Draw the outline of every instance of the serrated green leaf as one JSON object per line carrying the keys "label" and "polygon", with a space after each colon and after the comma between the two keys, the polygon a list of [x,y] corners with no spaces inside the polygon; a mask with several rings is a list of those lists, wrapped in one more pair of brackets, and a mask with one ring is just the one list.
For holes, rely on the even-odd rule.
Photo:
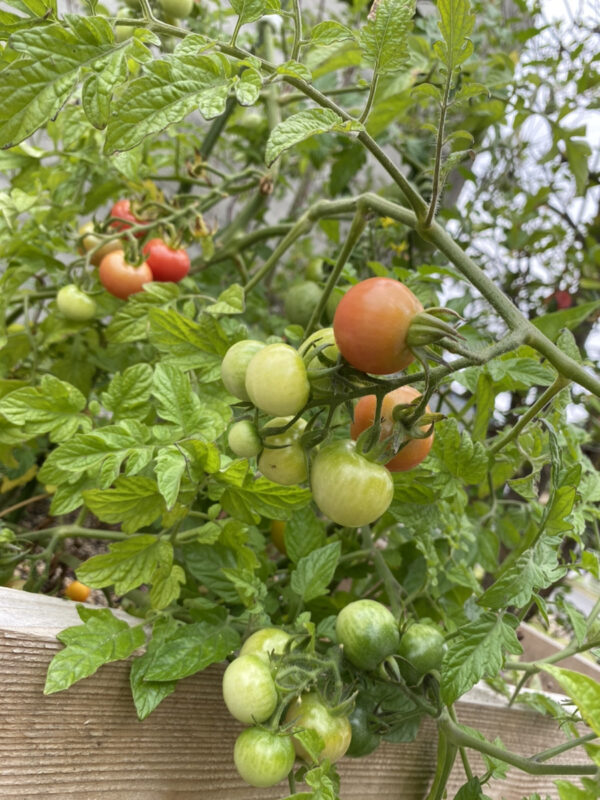
{"label": "serrated green leaf", "polygon": [[218,320],[211,315],[203,314],[199,322],[195,322],[172,310],[153,309],[149,312],[150,330],[150,341],[163,354],[162,363],[168,362],[185,370],[196,369],[204,382],[216,381],[220,379],[220,366],[223,356],[231,344]]}
{"label": "serrated green leaf", "polygon": [[105,147],[107,153],[131,149],[148,136],[160,132],[171,124],[179,122],[196,109],[208,120],[223,113],[228,92],[233,80],[224,66],[227,62],[216,56],[178,53],[147,64],[145,74],[130,82],[114,107],[113,113],[108,123]]}
{"label": "serrated green leaf", "polygon": [[279,0],[229,0],[233,9],[239,17],[241,26],[255,21],[267,14],[272,13],[280,8]]}
{"label": "serrated green leaf", "polygon": [[145,674],[146,679],[152,681],[173,681],[186,677],[202,670],[211,664],[221,662],[240,645],[240,635],[233,629],[223,625],[215,626],[201,622],[188,625],[178,630],[173,636],[161,643],[154,654]]}
{"label": "serrated green leaf", "polygon": [[184,454],[178,446],[169,446],[159,450],[156,457],[155,472],[158,488],[166,503],[167,509],[172,509],[177,499],[179,492],[182,477],[186,469],[186,459]]}
{"label": "serrated green leaf", "polygon": [[165,502],[154,480],[140,476],[129,477],[121,476],[116,480],[114,489],[96,489],[83,492],[84,501],[89,509],[102,521],[112,523],[120,523],[123,531],[127,533],[132,533],[153,522],[166,510]]}
{"label": "serrated green leaf", "polygon": [[365,62],[374,69],[375,74],[384,74],[396,71],[405,66],[408,58],[408,40],[409,26],[415,12],[415,0],[379,0],[374,13],[361,31],[359,40]]}
{"label": "serrated green leaf", "polygon": [[426,96],[435,99],[438,103],[442,103],[442,95],[439,88],[429,83],[421,83],[411,89],[411,95],[416,96]]}
{"label": "serrated green leaf", "polygon": [[356,33],[350,28],[336,21],[328,20],[317,24],[312,30],[310,40],[311,44],[326,46],[332,45],[348,39],[356,39]]}
{"label": "serrated green leaf", "polygon": [[145,363],[133,365],[118,373],[113,377],[106,392],[102,392],[101,399],[104,407],[113,413],[113,419],[127,418],[128,416],[137,417],[143,409],[147,408],[151,392],[153,373],[152,367]]}
{"label": "serrated green leaf", "polygon": [[597,681],[590,677],[574,671],[557,667],[553,665],[541,664],[542,669],[551,675],[575,704],[585,722],[596,734],[600,737],[600,685]]}
{"label": "serrated green leaf", "polygon": [[254,68],[244,69],[239,80],[235,85],[235,91],[236,97],[239,103],[244,106],[251,106],[256,102],[260,94],[262,87],[262,78],[260,72]]}
{"label": "serrated green leaf", "polygon": [[291,576],[291,589],[307,602],[326,593],[328,586],[332,579],[338,564],[341,552],[341,542],[333,542],[315,550],[301,558]]}
{"label": "serrated green leaf", "polygon": [[146,652],[141,657],[133,659],[130,672],[130,685],[133,699],[139,720],[145,719],[161,702],[175,690],[177,681],[168,681],[156,682],[145,680],[146,671],[156,651],[163,641],[174,634],[178,626],[177,622],[172,617],[162,616],[154,623],[152,637],[147,646]]}
{"label": "serrated green leaf", "polygon": [[317,518],[311,506],[307,506],[294,513],[286,524],[284,536],[287,555],[293,563],[297,564],[301,558],[322,547],[325,543],[325,528],[323,522]]}
{"label": "serrated green leaf", "polygon": [[129,657],[136,649],[144,644],[145,637],[142,625],[131,627],[125,622],[114,617],[109,609],[86,609],[79,606],[78,611],[85,624],[67,628],[56,636],[67,647],[54,656],[48,668],[44,692],[47,695],[66,689],[74,683],[93,674],[104,664]]}
{"label": "serrated green leaf", "polygon": [[284,486],[271,482],[266,478],[262,477],[254,481],[247,479],[242,487],[230,486],[224,490],[218,499],[225,510],[233,516],[249,524],[255,523],[261,516],[272,519],[287,519],[298,509],[306,505],[311,500],[311,494],[309,490],[294,486]]}
{"label": "serrated green leaf", "polygon": [[555,342],[563,328],[573,331],[582,323],[595,313],[600,307],[600,300],[596,300],[571,307],[571,308],[545,314],[537,317],[532,320],[533,324],[549,338]]}
{"label": "serrated green leaf", "polygon": [[321,108],[313,108],[304,110],[292,115],[275,127],[271,132],[265,151],[265,161],[268,167],[286,150],[314,135],[328,132],[343,124],[342,118],[332,110]]}
{"label": "serrated green leaf", "polygon": [[598,796],[598,790],[597,785],[591,785],[587,788],[584,788],[577,786],[570,782],[563,780],[558,780],[554,782],[558,789],[559,795],[559,800],[597,800]]}
{"label": "serrated green leaf", "polygon": [[486,613],[477,620],[462,626],[459,635],[449,641],[441,669],[442,679],[441,691],[444,702],[450,704],[454,702],[477,683],[484,676],[496,676],[503,664],[505,652],[517,655],[523,652],[516,635],[517,619],[509,615],[499,616]]}
{"label": "serrated green leaf", "polygon": [[120,596],[145,583],[150,583],[155,570],[162,563],[172,564],[173,556],[172,546],[168,541],[159,539],[155,535],[145,534],[110,544],[108,553],[93,556],[77,568],[77,576],[83,582],[95,588],[102,588],[114,585],[115,592]]}
{"label": "serrated green leaf", "polygon": [[436,426],[435,450],[450,474],[463,480],[467,483],[478,483],[485,478],[488,467],[488,455],[484,445],[480,442],[473,442],[469,435],[466,431],[460,431],[457,420],[451,418],[444,421]]}
{"label": "serrated green leaf", "polygon": [[110,114],[110,103],[115,87],[127,79],[127,51],[122,49],[114,52],[106,60],[104,67],[100,72],[95,72],[89,75],[84,82],[82,90],[82,106],[87,118],[94,127],[101,130],[106,127]]}
{"label": "serrated green leaf", "polygon": [[440,15],[438,25],[443,37],[443,41],[434,43],[434,51],[450,72],[454,71],[465,61],[469,58],[473,51],[472,42],[467,38],[472,31],[475,20],[474,14],[472,14],[469,0],[438,0],[438,8]]}
{"label": "serrated green leaf", "polygon": [[151,284],[146,284],[143,292],[136,293],[129,298],[127,304],[120,309],[113,317],[106,330],[107,341],[118,343],[137,342],[147,338],[149,326],[149,313],[151,308],[166,306],[178,297],[180,291],[177,284],[156,282]]}
{"label": "serrated green leaf", "polygon": [[182,567],[176,564],[169,567],[165,564],[160,564],[153,574],[151,580],[152,585],[150,592],[150,597],[152,608],[160,610],[166,608],[178,598],[180,594],[182,585],[186,580],[185,572]]}
{"label": "serrated green leaf", "polygon": [[204,310],[208,313],[216,316],[223,315],[231,315],[243,313],[245,309],[245,293],[243,287],[238,284],[233,284],[220,294],[216,302],[208,306]]}
{"label": "serrated green leaf", "polygon": [[294,60],[290,60],[280,65],[276,69],[277,74],[290,75],[300,79],[309,82],[312,80],[312,72],[303,64]]}

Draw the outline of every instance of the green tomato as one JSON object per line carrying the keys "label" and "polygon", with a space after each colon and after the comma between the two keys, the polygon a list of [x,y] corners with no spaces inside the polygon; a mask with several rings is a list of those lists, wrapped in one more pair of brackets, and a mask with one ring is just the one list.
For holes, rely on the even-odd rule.
{"label": "green tomato", "polygon": [[414,672],[418,673],[417,678],[441,667],[444,650],[444,637],[440,630],[435,626],[423,623],[413,623],[404,633],[401,638],[398,653],[406,661],[400,663],[401,672],[407,680],[415,679]]}
{"label": "green tomato", "polygon": [[221,378],[228,392],[239,399],[245,401],[250,399],[245,386],[246,371],[250,362],[257,353],[265,347],[264,343],[256,340],[248,339],[237,342],[228,349],[221,364]]}
{"label": "green tomato", "polygon": [[68,319],[74,321],[87,321],[93,318],[96,312],[96,302],[72,283],[63,287],[58,291],[56,299],[58,310]]}
{"label": "green tomato", "polygon": [[278,628],[264,628],[253,633],[244,643],[240,651],[240,656],[248,654],[252,654],[260,658],[267,663],[270,663],[270,654],[274,653],[279,655],[284,653],[286,647],[291,638],[290,634]]}
{"label": "green tomato", "polygon": [[228,435],[228,443],[230,448],[237,457],[244,458],[250,458],[259,454],[262,448],[262,442],[255,425],[248,420],[242,420],[233,424],[229,430]]}
{"label": "green tomato", "polygon": [[[258,468],[263,475],[276,483],[283,485],[293,485],[304,482],[308,476],[307,461],[305,452],[299,438],[307,424],[303,419],[298,419],[286,432],[264,437],[264,448],[258,460]],[[278,417],[268,422],[264,428],[272,428],[281,427],[290,421],[293,417]]]}
{"label": "green tomato", "polygon": [[[325,375],[320,378],[318,374],[336,365],[339,354],[339,350],[335,342],[333,328],[329,327],[313,332],[301,345],[298,352],[303,358],[312,388],[318,392],[331,392],[331,376]],[[324,344],[328,346],[320,350]]]}
{"label": "green tomato", "polygon": [[318,257],[311,259],[307,266],[305,273],[306,279],[317,283],[323,281],[325,276],[324,263],[323,259]]}
{"label": "green tomato", "polygon": [[355,707],[349,716],[349,720],[352,734],[351,743],[345,755],[352,757],[362,757],[370,754],[378,747],[381,741],[381,737],[369,727],[369,710],[367,705],[363,703],[360,697],[357,698]]}
{"label": "green tomato", "polygon": [[[114,37],[116,42],[121,43],[132,37],[136,26],[126,25],[121,25],[116,21],[114,29]],[[124,18],[132,18],[133,15],[126,9],[120,9],[117,13],[117,17]]]}
{"label": "green tomato", "polygon": [[290,736],[282,735],[260,728],[248,728],[239,735],[234,746],[234,761],[237,771],[246,783],[257,788],[266,788],[274,785],[284,780],[294,766],[295,752]]}
{"label": "green tomato", "polygon": [[372,523],[387,510],[392,500],[394,487],[390,473],[385,467],[369,461],[356,451],[355,443],[349,440],[340,440],[327,445],[319,451],[312,462],[311,475],[311,487],[314,500],[320,510],[331,520],[339,525],[349,527],[358,527]]}
{"label": "green tomato", "polygon": [[194,6],[194,0],[159,0],[161,6],[164,12],[167,16],[182,19],[189,16]]}
{"label": "green tomato", "polygon": [[322,291],[317,284],[311,281],[305,281],[290,288],[287,292],[284,299],[284,308],[286,317],[291,323],[300,325],[305,327],[311,318],[313,312],[321,299]]}
{"label": "green tomato", "polygon": [[[324,748],[320,754],[320,760],[327,758],[333,763],[339,760],[346,752],[350,744],[352,734],[350,724],[347,716],[341,715],[334,716],[315,694],[309,693],[299,698],[291,704],[286,714],[286,722],[293,723],[296,729],[303,728],[315,731],[321,738],[324,744]],[[294,745],[297,755],[309,762],[312,760],[302,744],[294,738]]]}
{"label": "green tomato", "polygon": [[293,416],[305,406],[310,392],[310,386],[302,358],[294,348],[284,343],[274,343],[266,346],[254,355],[247,368],[245,386],[250,399],[255,406],[266,413],[275,416]]}
{"label": "green tomato", "polygon": [[239,657],[229,664],[224,674],[222,687],[224,701],[230,713],[239,721],[248,724],[262,722],[269,718],[276,708],[278,700],[277,691],[268,665],[258,656],[251,654],[246,654]]}
{"label": "green tomato", "polygon": [[344,654],[352,664],[361,669],[370,671],[375,669],[387,657],[397,652],[400,640],[397,622],[393,615],[384,605],[374,600],[362,599],[348,604],[339,613],[336,620],[336,633],[338,641],[344,648]]}

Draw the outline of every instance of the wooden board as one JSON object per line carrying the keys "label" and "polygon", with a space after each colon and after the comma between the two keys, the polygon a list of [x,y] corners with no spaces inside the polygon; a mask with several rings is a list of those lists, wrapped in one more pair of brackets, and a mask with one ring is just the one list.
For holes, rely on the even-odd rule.
{"label": "wooden board", "polygon": [[[219,691],[223,667],[216,666],[180,682],[175,692],[143,723],[137,720],[128,685],[127,663],[106,664],[96,675],[73,686],[70,690],[44,698],[42,693],[48,661],[61,647],[54,637],[60,629],[79,622],[73,603],[0,588],[0,797],[21,800],[58,797],[85,800],[265,800],[288,795],[286,784],[271,790],[252,789],[240,780],[232,764],[232,746],[241,726],[227,714]],[[433,776],[436,757],[435,724],[425,723],[416,742],[404,745],[383,744],[370,758],[356,760],[345,758],[340,765],[343,800],[423,800]],[[499,707],[497,697],[484,687],[475,689],[456,705],[460,721],[481,730],[490,740],[499,736],[507,748],[528,755],[555,745],[564,738],[553,721],[528,711]],[[485,788],[492,800],[518,800],[533,792],[559,798],[552,779],[528,776],[511,769],[508,780]],[[450,782],[449,797],[465,782],[464,772],[458,760]],[[470,760],[476,772],[482,773],[481,761],[475,756]],[[574,763],[578,757],[573,753],[562,759]]]}

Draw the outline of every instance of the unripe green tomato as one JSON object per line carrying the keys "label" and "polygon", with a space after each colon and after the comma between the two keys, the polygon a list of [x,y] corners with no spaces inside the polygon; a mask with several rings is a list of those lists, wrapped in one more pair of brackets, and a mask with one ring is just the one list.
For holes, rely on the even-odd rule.
{"label": "unripe green tomato", "polygon": [[[136,26],[126,25],[121,25],[117,22],[115,23],[114,32],[115,42],[121,43],[132,37]],[[122,9],[117,12],[117,16],[121,18],[131,18],[132,14],[126,9]]]}
{"label": "unripe green tomato", "polygon": [[[293,485],[304,482],[308,478],[307,461],[303,446],[300,441],[300,437],[307,424],[303,419],[298,419],[287,431],[276,435],[264,436],[264,447],[258,461],[258,468],[263,475],[273,481],[282,485]],[[264,428],[272,428],[281,427],[291,420],[291,417],[271,419]]]}
{"label": "unripe green tomato", "polygon": [[194,6],[194,0],[159,0],[161,6],[165,14],[165,15],[181,19],[188,17],[191,13]]}
{"label": "unripe green tomato", "polygon": [[231,450],[240,458],[251,458],[259,454],[262,448],[262,442],[255,425],[248,420],[242,420],[232,425],[228,433],[228,443]]}
{"label": "unripe green tomato", "polygon": [[[346,752],[350,744],[352,734],[348,717],[344,715],[333,715],[321,701],[316,694],[309,693],[299,698],[291,704],[286,714],[285,721],[289,723],[294,723],[295,728],[304,728],[315,731],[320,736],[324,743],[324,748],[320,754],[320,760],[328,759],[333,763],[339,760]],[[294,747],[298,755],[310,763],[311,758],[301,743],[294,739]]]}
{"label": "unripe green tomato", "polygon": [[294,348],[289,345],[281,343],[268,344],[254,356],[247,367],[245,385],[249,398],[256,407],[268,414],[275,416],[293,416],[305,406],[310,392],[310,386],[302,358]]}
{"label": "unripe green tomato", "polygon": [[70,320],[83,322],[92,319],[96,312],[96,302],[72,283],[61,288],[57,294],[56,300],[58,308],[65,318]]}
{"label": "unripe green tomato", "polygon": [[246,339],[236,343],[227,350],[221,365],[221,374],[222,380],[228,392],[241,400],[247,401],[250,399],[245,384],[246,373],[248,365],[255,355],[265,347],[264,343],[256,340]]}
{"label": "unripe green tomato", "polygon": [[393,497],[394,485],[389,471],[384,467],[368,460],[356,451],[355,443],[348,440],[338,440],[321,448],[312,461],[311,474],[311,487],[314,501],[320,510],[331,520],[339,525],[349,527],[358,527],[372,523],[387,511]]}
{"label": "unripe green tomato", "polygon": [[238,736],[234,748],[234,763],[238,772],[245,782],[252,786],[259,788],[266,788],[275,785],[285,779],[294,766],[295,756],[294,747],[290,736],[277,734],[268,730],[254,727],[246,729]]}
{"label": "unripe green tomato", "polygon": [[[408,662],[407,678],[411,677],[410,668],[411,666],[419,677],[440,668],[444,652],[444,637],[440,630],[435,626],[423,623],[414,623],[403,633],[398,650],[399,655]],[[401,662],[400,668],[403,675],[405,671]]]}
{"label": "unripe green tomato", "polygon": [[305,275],[308,281],[319,282],[323,281],[325,274],[323,258],[312,258],[306,269]]}
{"label": "unripe green tomato", "polygon": [[[298,352],[303,358],[307,371],[311,373],[309,378],[312,388],[318,392],[331,392],[331,377],[327,375],[319,377],[318,373],[327,370],[336,364],[339,354],[339,350],[335,342],[333,328],[329,327],[316,331],[307,338],[301,345]],[[325,344],[329,345],[317,353],[318,348]]]}
{"label": "unripe green tomato", "polygon": [[268,664],[270,661],[270,654],[274,653],[279,655],[284,653],[287,644],[291,638],[290,634],[278,628],[264,628],[253,633],[244,643],[240,651],[240,655],[252,654],[260,658]]}
{"label": "unripe green tomato", "polygon": [[284,308],[286,317],[291,323],[306,326],[321,298],[322,292],[321,288],[315,283],[311,281],[305,281],[290,288],[287,292],[284,299]]}
{"label": "unripe green tomato", "polygon": [[369,709],[358,697],[356,703],[354,710],[350,713],[349,718],[352,734],[351,742],[346,754],[347,756],[359,758],[370,754],[378,747],[381,741],[380,735],[374,732],[369,726]]}
{"label": "unripe green tomato", "polygon": [[223,698],[230,713],[239,721],[248,724],[263,722],[269,718],[276,708],[278,700],[277,691],[268,665],[258,656],[251,654],[247,654],[239,657],[229,664],[223,676]]}
{"label": "unripe green tomato", "polygon": [[358,668],[370,671],[374,670],[384,659],[398,651],[400,637],[397,623],[392,613],[381,603],[367,598],[349,603],[339,613],[336,620],[336,635],[339,643],[343,645],[345,657]]}

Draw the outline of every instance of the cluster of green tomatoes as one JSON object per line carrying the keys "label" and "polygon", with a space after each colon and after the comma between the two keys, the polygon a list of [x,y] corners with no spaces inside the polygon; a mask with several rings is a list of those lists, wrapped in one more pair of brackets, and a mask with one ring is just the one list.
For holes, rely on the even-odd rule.
{"label": "cluster of green tomatoes", "polygon": [[[249,726],[239,734],[234,747],[234,763],[241,777],[252,786],[269,787],[285,779],[293,769],[297,757],[308,766],[325,761],[335,763],[345,755],[360,757],[373,752],[381,741],[375,708],[369,708],[367,697],[353,690],[360,674],[381,680],[385,673],[380,669],[383,662],[393,658],[407,684],[416,685],[425,674],[440,668],[445,640],[437,627],[420,623],[413,624],[400,634],[398,623],[391,612],[379,602],[365,599],[349,603],[338,613],[335,626],[337,643],[333,660],[316,652],[303,651],[302,642],[279,628],[264,628],[251,635],[244,643],[237,658],[230,663],[223,676],[223,695],[226,706],[234,718]],[[342,683],[333,703],[318,691],[323,679],[322,667],[330,664],[338,678],[340,667],[352,680],[342,699]]]}
{"label": "cluster of green tomatoes", "polygon": [[[423,307],[413,293],[400,282],[386,278],[371,278],[354,285],[342,298],[336,309],[332,327],[319,330],[309,336],[298,349],[284,342],[265,343],[254,339],[239,341],[228,350],[222,362],[221,373],[225,387],[232,395],[271,417],[259,432],[255,419],[240,419],[232,425],[228,434],[229,447],[240,458],[258,458],[258,470],[270,480],[283,485],[299,484],[309,479],[315,503],[326,516],[339,525],[357,527],[372,523],[388,509],[393,495],[391,472],[412,469],[426,457],[433,443],[433,428],[429,425],[414,425],[409,435],[397,442],[396,407],[415,409],[422,395],[410,386],[401,386],[379,398],[371,393],[361,396],[355,408],[349,437],[312,448],[305,447],[310,438],[309,424],[301,415],[306,408],[328,403],[340,364],[366,375],[391,375],[405,369],[414,359],[410,346],[411,332],[418,331]],[[360,436],[374,425],[379,408],[379,441],[384,442],[383,465],[376,459],[366,457],[356,443]]]}

